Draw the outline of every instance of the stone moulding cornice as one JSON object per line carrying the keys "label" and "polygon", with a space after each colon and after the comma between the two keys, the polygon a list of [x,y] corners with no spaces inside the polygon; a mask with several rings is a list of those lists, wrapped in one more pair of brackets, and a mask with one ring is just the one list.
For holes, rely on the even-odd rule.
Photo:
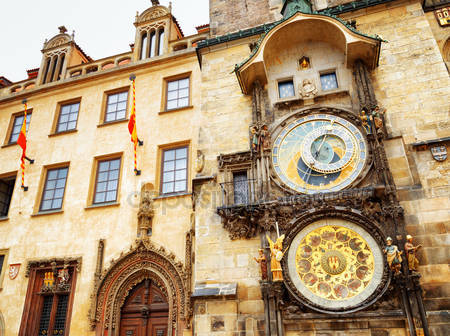
{"label": "stone moulding cornice", "polygon": [[[18,100],[25,97],[28,99],[34,95],[62,88],[73,85],[79,85],[84,82],[98,79],[103,77],[125,73],[129,74],[129,73],[146,69],[149,67],[156,66],[162,63],[181,58],[193,55],[195,55],[195,48],[191,48],[184,51],[180,51],[175,54],[171,54],[157,59],[149,59],[142,61],[135,62],[125,65],[98,72],[95,72],[81,76],[68,78],[59,81],[37,86],[33,89],[25,90],[16,93],[12,93],[3,97],[0,94],[0,104],[11,101]],[[0,89],[0,91],[8,88],[8,87]],[[17,84],[14,83],[10,85]]]}

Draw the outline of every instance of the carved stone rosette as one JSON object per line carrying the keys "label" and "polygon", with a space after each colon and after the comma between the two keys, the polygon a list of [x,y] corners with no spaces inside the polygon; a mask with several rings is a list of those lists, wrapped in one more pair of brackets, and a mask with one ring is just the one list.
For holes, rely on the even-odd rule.
{"label": "carved stone rosette", "polygon": [[136,245],[127,253],[122,255],[120,259],[112,263],[109,269],[104,271],[100,279],[96,281],[91,299],[91,307],[89,315],[92,330],[96,329],[101,334],[108,332],[108,335],[118,335],[120,328],[120,311],[130,291],[138,284],[146,279],[150,279],[167,297],[169,305],[169,316],[168,335],[182,335],[184,328],[188,326],[191,315],[190,295],[188,282],[190,277],[182,263],[176,260],[174,254],[166,251],[164,247],[158,247],[149,241],[138,240]]}

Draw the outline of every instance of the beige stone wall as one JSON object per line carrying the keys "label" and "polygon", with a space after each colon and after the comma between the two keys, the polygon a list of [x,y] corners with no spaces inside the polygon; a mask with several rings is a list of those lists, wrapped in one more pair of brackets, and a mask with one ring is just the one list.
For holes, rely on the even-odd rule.
{"label": "beige stone wall", "polygon": [[450,228],[450,161],[438,162],[433,159],[430,151],[416,151],[410,144],[415,142],[440,138],[450,136],[449,114],[450,110],[450,79],[440,52],[440,41],[436,32],[436,26],[430,18],[430,14],[424,14],[420,2],[405,2],[391,5],[386,11],[379,7],[354,14],[359,29],[365,33],[378,34],[389,42],[382,45],[379,67],[373,73],[376,95],[380,105],[387,109],[386,113],[389,135],[396,137],[386,142],[386,150],[389,160],[390,167],[399,190],[399,198],[404,209],[407,232],[415,236],[415,243],[424,245],[419,253],[421,280],[426,291],[426,305],[429,310],[449,309],[450,275],[448,266],[450,251],[449,236]]}
{"label": "beige stone wall", "polygon": [[[0,249],[9,248],[8,264],[22,263],[18,277],[12,281],[6,275],[0,295],[0,310],[4,315],[6,327],[6,336],[18,335],[28,283],[24,275],[27,261],[52,257],[82,256],[82,267],[76,285],[70,331],[72,335],[94,335],[89,330],[87,314],[90,306],[90,296],[93,285],[98,239],[106,238],[104,267],[109,267],[111,258],[117,260],[121,253],[127,251],[136,238],[139,192],[142,184],[151,183],[156,186],[159,177],[158,146],[184,141],[190,141],[190,175],[194,174],[193,164],[197,147],[197,138],[200,113],[201,77],[195,53],[190,56],[159,67],[148,66],[135,69],[136,79],[138,135],[145,143],[143,147],[138,147],[138,164],[143,174],[137,178],[133,172],[133,151],[126,122],[98,127],[103,97],[105,91],[130,85],[129,72],[116,72],[104,77],[29,96],[29,106],[33,111],[28,137],[27,155],[37,160],[34,165],[26,164],[26,185],[30,186],[27,192],[22,191],[17,179],[8,220],[0,222]],[[190,229],[191,201],[188,195],[183,197],[155,200],[156,213],[153,223],[152,241],[165,247],[184,263],[185,257],[185,233]],[[88,209],[88,193],[94,156],[123,152],[119,202],[119,206]],[[39,196],[38,192],[43,166],[62,162],[70,162],[62,214],[33,216],[33,210]],[[159,115],[163,90],[163,78],[191,71],[192,108]],[[49,137],[58,102],[81,97],[77,132]],[[20,148],[16,145],[0,149],[0,174],[16,171],[19,167]],[[0,130],[7,130],[12,113],[21,111],[21,99],[0,104]]]}
{"label": "beige stone wall", "polygon": [[[450,27],[447,26],[445,27],[440,26],[436,18],[434,11],[424,13],[429,23],[429,25],[435,38],[442,55],[444,59],[447,63],[447,66],[450,72],[450,54],[448,49],[450,49]],[[447,42],[447,47],[446,45]]]}
{"label": "beige stone wall", "polygon": [[[256,26],[273,21],[276,16],[276,12],[279,7],[279,0],[249,0],[245,1],[235,0],[229,0],[225,1],[221,0],[210,0],[210,19],[211,35],[222,35]],[[274,8],[271,12],[270,8]]]}
{"label": "beige stone wall", "polygon": [[[223,228],[220,217],[216,213],[216,207],[220,205],[220,187],[218,183],[209,183],[202,187],[196,207],[196,218],[195,271],[194,275],[195,281],[228,282],[237,282],[237,299],[229,301],[210,300],[197,302],[196,311],[202,311],[195,316],[194,329],[198,336],[213,335],[215,331],[221,331],[220,335],[227,335],[242,330],[242,322],[256,327],[257,321],[264,318],[264,308],[259,283],[260,276],[258,264],[252,258],[257,255],[260,244],[259,237],[253,239],[231,241],[227,231]],[[248,129],[251,119],[251,98],[243,95],[235,76],[232,72],[234,65],[246,57],[250,52],[247,43],[205,54],[202,63],[202,118],[199,136],[199,147],[205,155],[205,168],[202,175],[218,174],[217,155],[249,150]],[[222,325],[222,319],[225,324],[214,331],[214,325]],[[218,182],[222,182],[220,175]]]}

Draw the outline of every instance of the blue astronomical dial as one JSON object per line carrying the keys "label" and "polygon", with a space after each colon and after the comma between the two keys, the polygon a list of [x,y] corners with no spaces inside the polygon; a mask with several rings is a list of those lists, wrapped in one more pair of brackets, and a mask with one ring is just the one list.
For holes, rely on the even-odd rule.
{"label": "blue astronomical dial", "polygon": [[336,191],[346,188],[360,175],[366,165],[367,157],[367,145],[365,139],[359,129],[351,123],[344,119],[333,115],[325,114],[313,114],[296,120],[287,125],[276,137],[272,151],[272,162],[274,170],[282,182],[288,187],[300,193],[310,193]]}

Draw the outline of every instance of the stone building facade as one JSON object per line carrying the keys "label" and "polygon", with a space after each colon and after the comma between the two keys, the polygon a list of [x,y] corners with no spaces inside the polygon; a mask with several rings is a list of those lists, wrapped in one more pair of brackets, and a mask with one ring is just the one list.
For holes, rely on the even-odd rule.
{"label": "stone building facade", "polygon": [[[14,83],[0,76],[0,128],[5,139],[0,152],[0,335],[226,335],[447,335],[449,328],[449,160],[446,153],[450,138],[449,26],[445,24],[449,6],[445,1],[383,0],[378,1],[272,0],[225,1],[210,0],[210,26],[198,26],[198,35],[184,36],[170,9],[152,0],[152,6],[135,17],[136,35],[130,52],[97,60],[90,58],[63,26],[58,34],[44,43],[41,67],[27,71],[29,79]],[[27,155],[23,188],[19,163],[21,150],[16,141],[24,120],[24,98],[27,105]],[[128,126],[135,96],[138,143],[136,147],[137,167]]]}

